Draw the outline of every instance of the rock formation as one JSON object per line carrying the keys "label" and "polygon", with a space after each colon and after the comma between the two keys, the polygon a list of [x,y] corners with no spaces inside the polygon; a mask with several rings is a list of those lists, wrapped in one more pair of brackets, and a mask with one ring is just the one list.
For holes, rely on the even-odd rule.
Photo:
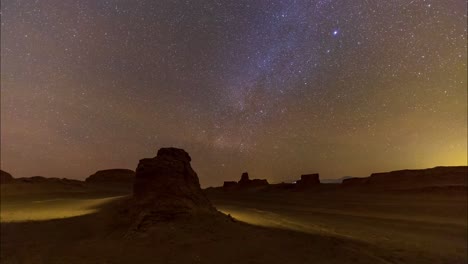
{"label": "rock formation", "polygon": [[15,180],[14,179],[11,174],[5,171],[1,170],[0,171],[0,184],[11,183]]}
{"label": "rock formation", "polygon": [[268,186],[269,184],[267,180],[265,179],[255,179],[251,180],[247,172],[245,172],[241,175],[241,179],[238,183],[240,188],[253,188],[257,187]]}
{"label": "rock formation", "polygon": [[15,183],[36,184],[46,184],[50,185],[52,184],[69,185],[73,185],[82,186],[85,184],[81,181],[72,179],[62,178],[52,177],[36,176],[32,176],[30,177],[22,177],[15,179]]}
{"label": "rock formation", "polygon": [[18,178],[18,182],[19,181],[27,183],[44,183],[48,182],[49,183],[54,182],[58,182],[61,180],[58,178],[49,178],[42,176],[32,176],[30,177],[24,177]]}
{"label": "rock formation", "polygon": [[190,164],[191,159],[188,153],[182,149],[172,148],[161,148],[158,152],[156,157],[143,159],[139,162],[136,172],[133,190],[133,203],[132,207],[137,209],[140,219],[137,221],[139,226],[152,222],[167,221],[186,216],[191,216],[203,213],[218,213],[201,190],[198,177],[196,173],[192,168]]}
{"label": "rock formation", "polygon": [[127,169],[109,169],[107,170],[100,170],[86,178],[84,182],[91,184],[128,184],[132,187],[135,176],[135,172],[131,170]]}
{"label": "rock formation", "polygon": [[250,183],[251,181],[249,177],[249,176],[248,172],[244,172],[243,174],[242,172],[241,178],[238,183],[242,185],[246,185]]}
{"label": "rock formation", "polygon": [[343,186],[349,186],[373,188],[398,189],[402,189],[423,188],[437,186],[467,186],[468,174],[468,166],[459,166],[457,167],[437,167],[428,169],[416,170],[404,170],[380,173],[373,173],[370,177],[345,179],[343,182]]}
{"label": "rock formation", "polygon": [[301,179],[296,182],[296,184],[297,188],[302,189],[308,188],[316,186],[320,184],[319,175],[320,174],[304,174],[306,175],[301,175]]}
{"label": "rock formation", "polygon": [[241,174],[241,178],[239,182],[231,181],[225,181],[223,185],[223,189],[226,190],[241,190],[254,188],[270,186],[267,180],[265,179],[252,179],[252,181],[249,177],[249,173],[245,172]]}

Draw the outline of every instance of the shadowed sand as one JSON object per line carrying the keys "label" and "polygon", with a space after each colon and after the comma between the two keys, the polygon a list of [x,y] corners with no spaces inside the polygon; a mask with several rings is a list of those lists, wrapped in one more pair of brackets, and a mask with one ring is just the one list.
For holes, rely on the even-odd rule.
{"label": "shadowed sand", "polygon": [[431,194],[403,195],[344,193],[311,193],[307,194],[297,193],[280,194],[267,192],[249,193],[234,193],[212,192],[208,195],[218,209],[242,221],[256,225],[293,230],[305,233],[329,236],[359,241],[378,246],[392,255],[399,261],[393,260],[399,263],[466,263],[467,259],[468,227],[467,220],[467,199],[465,195],[435,195]]}

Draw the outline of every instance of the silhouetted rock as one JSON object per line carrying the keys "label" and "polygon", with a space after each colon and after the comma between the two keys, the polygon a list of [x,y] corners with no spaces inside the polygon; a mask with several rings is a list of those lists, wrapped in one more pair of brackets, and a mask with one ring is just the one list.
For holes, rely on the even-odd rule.
{"label": "silhouetted rock", "polygon": [[296,182],[296,184],[297,188],[301,189],[308,188],[319,185],[320,184],[319,175],[320,174],[304,174],[306,175],[301,175],[301,179]]}
{"label": "silhouetted rock", "polygon": [[127,184],[132,187],[135,176],[135,172],[131,170],[127,169],[109,169],[107,170],[100,170],[86,178],[85,182],[91,184]]}
{"label": "silhouetted rock", "polygon": [[15,180],[14,179],[13,176],[9,173],[5,171],[1,170],[0,171],[0,184],[11,183]]}
{"label": "silhouetted rock", "polygon": [[265,186],[267,186],[269,185],[267,180],[265,179],[255,179],[251,180],[247,172],[243,172],[245,173],[242,173],[240,181],[239,180],[238,185],[240,189],[253,188]]}
{"label": "silhouetted rock", "polygon": [[16,183],[38,184],[51,184],[70,185],[83,186],[85,182],[81,181],[72,179],[62,178],[52,177],[36,176],[32,176],[30,177],[25,177],[17,178],[15,182]]}
{"label": "silhouetted rock", "polygon": [[57,178],[55,177],[49,178],[42,176],[34,176],[30,177],[13,178],[14,180],[5,185],[2,185],[2,196],[8,196],[12,195],[16,196],[21,195],[28,195],[49,194],[53,193],[56,194],[60,193],[79,192],[81,193],[87,191],[87,189],[84,182],[78,180],[63,178]]}
{"label": "silhouetted rock", "polygon": [[33,176],[29,177],[24,177],[18,178],[18,181],[28,183],[38,183],[53,182],[57,182],[61,179],[55,178],[49,178],[42,176]]}
{"label": "silhouetted rock", "polygon": [[243,184],[247,184],[252,180],[250,180],[248,172],[243,172],[245,173],[242,173],[240,181],[238,183],[242,185]]}
{"label": "silhouetted rock", "polygon": [[468,172],[468,166],[459,166],[457,167],[437,167],[428,169],[414,170],[404,170],[380,173],[373,173],[370,177],[345,179],[343,182],[343,186],[350,187],[356,187],[379,188],[400,190],[404,189],[421,188],[436,186],[467,186]]}
{"label": "silhouetted rock", "polygon": [[225,181],[223,185],[222,189],[226,191],[237,190],[256,189],[260,187],[266,187],[270,185],[266,179],[252,179],[252,181],[249,177],[249,173],[245,172],[241,174],[241,178],[238,182],[232,181]]}
{"label": "silhouetted rock", "polygon": [[155,221],[165,221],[174,219],[181,216],[193,215],[199,213],[213,213],[217,212],[201,190],[198,177],[196,173],[192,168],[190,164],[191,159],[188,153],[182,149],[172,148],[163,148],[158,151],[157,156],[153,158],[148,158],[140,160],[136,172],[133,190],[133,195],[135,206],[140,213],[140,220],[138,220],[138,225],[144,225],[144,223]]}
{"label": "silhouetted rock", "polygon": [[249,187],[255,187],[268,186],[269,184],[267,180],[265,179],[254,179],[250,181]]}

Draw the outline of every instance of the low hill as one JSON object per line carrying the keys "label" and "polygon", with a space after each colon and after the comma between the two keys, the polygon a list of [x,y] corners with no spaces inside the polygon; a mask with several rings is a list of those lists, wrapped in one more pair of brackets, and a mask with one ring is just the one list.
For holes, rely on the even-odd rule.
{"label": "low hill", "polygon": [[85,183],[82,181],[64,178],[48,178],[41,176],[35,176],[31,177],[14,178],[6,184],[1,184],[1,196],[14,196],[29,195],[42,194],[65,193],[71,193],[82,192],[86,191]]}
{"label": "low hill", "polygon": [[345,179],[343,182],[343,186],[348,187],[358,187],[372,189],[378,188],[383,189],[401,190],[410,189],[418,189],[432,187],[451,187],[456,186],[463,187],[467,187],[468,171],[468,166],[457,166],[455,167],[438,167],[426,169],[414,170],[401,170],[388,172],[374,173],[368,177],[362,178],[355,178]]}
{"label": "low hill", "polygon": [[108,169],[106,170],[100,170],[86,178],[85,181],[86,185],[91,188],[96,189],[110,191],[118,191],[128,193],[132,190],[135,177],[135,173],[133,170],[125,169]]}
{"label": "low hill", "polygon": [[117,184],[128,184],[132,185],[135,177],[135,171],[128,169],[108,169],[106,170],[100,170],[86,178],[85,182],[89,184],[110,184],[108,183]]}
{"label": "low hill", "polygon": [[0,183],[2,184],[6,183],[10,183],[14,181],[14,180],[13,176],[9,173],[5,171],[1,170],[0,171]]}

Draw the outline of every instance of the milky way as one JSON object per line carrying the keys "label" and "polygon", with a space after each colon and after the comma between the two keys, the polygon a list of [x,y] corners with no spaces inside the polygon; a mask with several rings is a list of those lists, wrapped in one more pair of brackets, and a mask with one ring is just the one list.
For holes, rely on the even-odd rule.
{"label": "milky way", "polygon": [[432,1],[331,1],[266,1],[133,1],[57,0],[33,1],[3,0],[1,10],[1,167],[18,177],[37,175],[54,177],[85,178],[96,170],[119,167],[135,169],[138,159],[154,156],[159,147],[174,146],[185,148],[191,155],[203,186],[218,185],[223,181],[237,179],[244,170],[257,178],[266,178],[273,182],[295,180],[300,174],[318,172],[324,178],[347,176],[365,176],[372,172],[408,168],[421,168],[442,165],[462,165],[467,163],[467,75],[466,2],[462,0]]}

